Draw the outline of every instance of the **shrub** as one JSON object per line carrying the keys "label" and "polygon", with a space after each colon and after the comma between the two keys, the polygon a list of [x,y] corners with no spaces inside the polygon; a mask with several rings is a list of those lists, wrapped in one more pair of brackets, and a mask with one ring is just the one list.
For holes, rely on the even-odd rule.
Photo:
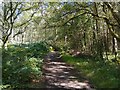
{"label": "shrub", "polygon": [[4,83],[8,83],[12,85],[14,84],[18,84],[22,83],[20,84],[24,83],[29,82],[33,79],[37,79],[42,74],[41,69],[42,60],[36,59],[37,58],[33,58],[27,59],[26,57],[26,59],[20,62],[17,62],[13,60],[7,61],[3,66],[3,81]]}
{"label": "shrub", "polygon": [[34,44],[20,45],[12,45],[8,46],[8,48],[3,50],[2,56],[3,60],[2,61],[2,76],[3,74],[2,79],[4,85],[8,84],[14,87],[18,87],[20,84],[23,85],[26,83],[28,83],[32,80],[35,79],[40,78],[40,77],[42,73],[41,69],[43,58],[42,60],[42,55],[44,55],[48,52],[47,45],[46,47],[44,43],[32,43]]}
{"label": "shrub", "polygon": [[46,44],[42,42],[40,43],[33,43],[29,46],[28,51],[28,53],[31,53],[27,56],[38,58],[42,58],[48,51],[49,53],[49,50]]}

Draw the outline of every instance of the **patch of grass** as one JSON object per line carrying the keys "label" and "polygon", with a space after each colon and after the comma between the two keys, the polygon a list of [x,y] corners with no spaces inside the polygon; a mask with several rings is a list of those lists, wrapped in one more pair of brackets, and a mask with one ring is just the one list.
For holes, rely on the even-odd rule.
{"label": "patch of grass", "polygon": [[99,61],[92,59],[76,58],[68,55],[64,55],[66,56],[63,56],[64,61],[70,64],[76,66],[74,67],[81,71],[83,75],[87,77],[91,82],[92,83],[98,88],[119,88],[120,82],[119,78],[120,78],[118,74],[118,66],[114,64],[104,63],[103,61],[97,60]]}

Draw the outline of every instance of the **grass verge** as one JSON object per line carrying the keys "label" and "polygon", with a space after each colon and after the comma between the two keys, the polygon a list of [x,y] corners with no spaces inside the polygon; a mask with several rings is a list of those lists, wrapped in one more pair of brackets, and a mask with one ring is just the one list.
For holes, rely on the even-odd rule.
{"label": "grass verge", "polygon": [[116,64],[106,63],[102,62],[104,61],[97,60],[99,61],[92,59],[78,58],[70,56],[71,55],[64,55],[63,58],[64,61],[72,65],[74,65],[76,69],[80,70],[83,75],[87,77],[90,81],[92,83],[98,88],[120,88],[120,81],[119,77],[120,79],[118,67]]}

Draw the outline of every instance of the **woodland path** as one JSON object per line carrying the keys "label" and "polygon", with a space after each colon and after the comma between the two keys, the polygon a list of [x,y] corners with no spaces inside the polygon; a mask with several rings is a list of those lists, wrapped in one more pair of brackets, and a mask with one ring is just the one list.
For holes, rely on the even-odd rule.
{"label": "woodland path", "polygon": [[[64,89],[71,89],[73,90],[78,89],[82,90],[80,89],[84,90],[82,89],[87,90],[95,90],[93,86],[90,84],[88,80],[81,75],[81,72],[76,70],[73,66],[69,65],[66,63],[61,59],[56,59],[57,60],[46,60],[44,61],[43,70],[44,76],[43,74],[44,78],[44,88],[48,89],[46,90],[51,90],[51,88]],[[51,55],[55,58],[54,59],[56,58],[55,57],[53,54],[50,54]],[[49,56],[49,53],[48,55]]]}

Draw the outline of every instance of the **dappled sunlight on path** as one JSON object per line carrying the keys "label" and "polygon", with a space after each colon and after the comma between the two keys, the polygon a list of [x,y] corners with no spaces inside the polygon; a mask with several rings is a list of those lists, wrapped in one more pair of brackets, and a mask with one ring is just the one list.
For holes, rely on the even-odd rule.
{"label": "dappled sunlight on path", "polygon": [[46,86],[46,88],[56,88],[71,89],[80,89],[93,90],[93,88],[89,83],[89,81],[81,76],[80,72],[78,72],[78,71],[74,69],[74,67],[67,64],[61,61],[62,62],[58,61],[54,62],[56,61],[48,61],[50,62],[45,62],[44,66],[43,67],[44,75],[45,79],[44,82]]}

